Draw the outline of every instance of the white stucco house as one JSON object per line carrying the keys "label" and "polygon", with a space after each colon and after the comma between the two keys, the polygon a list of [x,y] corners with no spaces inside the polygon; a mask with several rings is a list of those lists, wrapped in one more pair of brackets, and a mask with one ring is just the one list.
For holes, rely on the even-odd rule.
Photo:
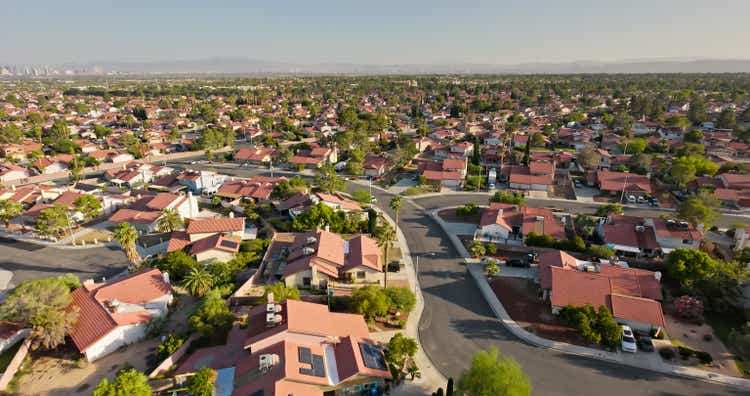
{"label": "white stucco house", "polygon": [[71,293],[72,302],[68,309],[78,311],[78,319],[71,333],[71,338],[78,349],[85,357],[87,361],[94,361],[115,351],[125,345],[134,343],[144,338],[149,324],[152,320],[165,316],[173,297],[168,275],[156,269],[146,269],[112,282],[102,283],[95,283],[91,280],[85,281],[82,286]]}

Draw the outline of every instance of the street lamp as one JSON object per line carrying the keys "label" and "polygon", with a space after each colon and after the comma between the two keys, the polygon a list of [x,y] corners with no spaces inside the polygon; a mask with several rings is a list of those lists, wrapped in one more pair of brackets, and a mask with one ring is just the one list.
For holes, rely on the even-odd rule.
{"label": "street lamp", "polygon": [[416,280],[414,286],[414,291],[416,294],[417,283],[418,285],[419,265],[419,260],[420,256],[431,257],[437,256],[435,252],[429,252],[431,253],[420,254],[416,254],[415,270],[415,274]]}

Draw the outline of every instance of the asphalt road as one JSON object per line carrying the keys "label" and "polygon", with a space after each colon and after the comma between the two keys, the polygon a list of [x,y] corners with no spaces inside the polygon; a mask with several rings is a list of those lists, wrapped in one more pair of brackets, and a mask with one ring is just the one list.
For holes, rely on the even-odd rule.
{"label": "asphalt road", "polygon": [[[435,257],[424,256],[420,258],[419,278],[425,301],[425,309],[420,322],[420,339],[425,350],[442,373],[455,378],[469,366],[474,353],[495,346],[504,354],[513,357],[520,363],[532,382],[534,395],[606,395],[610,396],[655,395],[663,396],[682,395],[739,395],[747,393],[730,388],[682,378],[661,375],[648,371],[560,353],[527,345],[505,330],[499,323],[461,264],[457,253],[440,227],[409,201],[405,201],[400,215],[399,225],[404,233],[412,255],[424,255],[428,253],[438,253]],[[465,204],[472,197],[481,201],[482,197],[466,195],[448,195],[417,200],[421,206],[431,208]],[[385,207],[390,198],[388,194],[373,190],[381,206]]]}
{"label": "asphalt road", "polygon": [[127,268],[127,258],[119,247],[101,247],[85,249],[62,249],[13,240],[8,238],[0,238],[0,269],[11,271],[13,275],[10,282],[9,288],[14,286],[25,280],[46,278],[71,273],[82,279],[90,278],[111,277]]}

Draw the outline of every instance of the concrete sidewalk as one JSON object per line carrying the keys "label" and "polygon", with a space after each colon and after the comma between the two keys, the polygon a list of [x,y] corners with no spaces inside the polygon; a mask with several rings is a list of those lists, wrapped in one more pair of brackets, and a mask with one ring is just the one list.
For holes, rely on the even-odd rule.
{"label": "concrete sidewalk", "polygon": [[[566,343],[553,341],[542,338],[525,330],[511,318],[491,288],[488,282],[481,265],[469,259],[471,256],[457,237],[446,232],[448,236],[463,259],[467,264],[467,269],[485,299],[501,324],[518,338],[534,346],[552,349],[565,353],[653,371],[667,375],[671,375],[736,387],[736,388],[750,390],[750,380],[742,378],[728,376],[694,368],[669,364],[660,359],[646,360],[638,359],[633,355],[628,355],[617,352],[611,352],[578,346]],[[428,214],[446,231],[445,223],[437,214],[441,209],[435,209]]]}

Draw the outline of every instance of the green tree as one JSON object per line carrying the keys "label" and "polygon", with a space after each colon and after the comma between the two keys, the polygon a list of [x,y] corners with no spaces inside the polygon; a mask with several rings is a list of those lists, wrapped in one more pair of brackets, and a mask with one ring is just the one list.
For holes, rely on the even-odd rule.
{"label": "green tree", "polygon": [[110,383],[105,377],[97,386],[93,392],[93,396],[152,396],[152,390],[148,383],[148,377],[143,373],[132,368],[122,370],[118,373],[113,382]]}
{"label": "green tree", "polygon": [[47,349],[52,349],[65,342],[65,337],[70,334],[77,319],[78,312],[74,310],[66,310],[72,301],[70,294],[71,289],[81,286],[78,280],[74,275],[69,274],[62,277],[23,281],[9,293],[5,301],[0,307],[0,318],[18,323],[31,328],[30,337],[34,349],[41,347]]}
{"label": "green tree", "polygon": [[362,189],[359,189],[354,191],[351,195],[354,200],[360,203],[365,204],[370,204],[372,200],[372,197],[370,193],[366,190]]}
{"label": "green tree", "polygon": [[602,205],[597,208],[596,215],[600,217],[605,217],[611,214],[623,215],[623,209],[622,205],[618,203],[608,204]]}
{"label": "green tree", "polygon": [[620,327],[616,322],[613,316],[607,307],[602,305],[598,309],[597,313],[596,326],[601,335],[601,341],[603,345],[613,348],[617,346],[620,340]]}
{"label": "green tree", "polygon": [[202,267],[197,267],[190,270],[190,271],[184,278],[182,284],[185,289],[193,296],[202,297],[214,286],[215,282],[213,275],[206,269]]}
{"label": "green tree", "polygon": [[4,126],[0,126],[0,144],[20,143],[24,136],[23,130],[19,126],[14,123],[9,123]]}
{"label": "green tree", "polygon": [[682,219],[690,223],[696,228],[699,224],[703,224],[704,228],[708,229],[717,216],[717,214],[711,201],[702,199],[701,197],[692,197],[680,203],[677,208],[677,216]]}
{"label": "green tree", "polygon": [[506,190],[501,190],[495,192],[493,196],[489,200],[490,204],[494,202],[497,203],[503,203],[516,205],[520,206],[524,206],[524,197],[522,193],[515,192]]}
{"label": "green tree", "polygon": [[138,238],[138,233],[136,229],[127,222],[123,222],[117,226],[114,232],[114,238],[121,246],[125,252],[128,259],[132,264],[136,264],[142,260],[136,249],[136,241]]}
{"label": "green tree", "polygon": [[722,129],[733,129],[737,126],[736,117],[735,111],[731,108],[728,107],[721,112],[717,120],[716,127]]}
{"label": "green tree", "polygon": [[466,204],[457,208],[456,209],[456,215],[465,219],[474,215],[479,214],[480,209],[474,202],[470,202]]}
{"label": "green tree", "polygon": [[59,141],[69,139],[70,135],[70,131],[67,124],[64,120],[59,120],[54,122],[54,123],[50,128],[47,134],[51,139],[55,141]]}
{"label": "green tree", "polygon": [[264,301],[268,302],[268,298],[269,294],[273,294],[273,301],[278,303],[283,302],[287,300],[300,300],[300,292],[297,288],[292,286],[288,286],[283,282],[277,282],[273,284],[265,286],[264,296],[263,297]]}
{"label": "green tree", "polygon": [[699,129],[693,129],[684,135],[684,140],[685,142],[696,143],[701,143],[702,140],[704,136],[702,131]]}
{"label": "green tree", "polygon": [[670,167],[670,174],[676,185],[682,189],[686,188],[687,184],[696,178],[696,167],[688,158],[684,157],[673,158],[671,169]]}
{"label": "green tree", "polygon": [[209,290],[201,301],[194,314],[189,317],[189,321],[191,328],[202,336],[207,337],[225,332],[230,328],[234,320],[234,316],[218,290]]}
{"label": "green tree", "polygon": [[399,377],[402,375],[409,361],[413,361],[415,355],[418,350],[418,344],[416,339],[405,336],[401,333],[396,333],[389,341],[385,349],[385,358],[387,363],[392,367]]}
{"label": "green tree", "polygon": [[464,371],[457,384],[457,394],[465,396],[528,396],[531,392],[531,385],[529,380],[523,372],[521,367],[513,358],[501,356],[495,347],[487,351],[481,351],[474,355],[471,366],[468,370]]}
{"label": "green tree", "polygon": [[389,298],[391,302],[391,306],[396,309],[402,311],[410,312],[414,307],[416,303],[416,297],[412,291],[408,288],[402,287],[389,287],[385,289],[385,293]]}
{"label": "green tree", "polygon": [[705,100],[702,96],[698,94],[694,94],[691,98],[690,104],[688,112],[688,119],[694,124],[700,124],[708,119],[707,110],[707,106]]}
{"label": "green tree", "polygon": [[64,205],[55,205],[41,211],[37,218],[36,227],[39,232],[45,235],[62,235],[65,229],[71,226],[68,210]]}
{"label": "green tree", "polygon": [[20,216],[23,212],[23,207],[20,203],[7,199],[0,201],[0,219],[4,224],[6,228],[9,226],[11,220],[16,217]]}
{"label": "green tree", "polygon": [[188,254],[185,251],[180,250],[176,251],[170,252],[167,255],[157,260],[154,266],[161,270],[161,271],[169,273],[171,278],[175,281],[179,281],[185,278],[186,275],[194,269],[198,267],[198,263]]}
{"label": "green tree", "polygon": [[365,286],[355,290],[352,295],[352,306],[356,312],[363,315],[367,320],[371,320],[378,316],[382,316],[387,313],[392,304],[390,299],[383,289],[375,286]]}
{"label": "green tree", "polygon": [[79,212],[83,215],[86,220],[91,219],[101,214],[103,209],[102,206],[101,201],[97,198],[91,195],[86,194],[79,197],[75,199],[74,204],[75,210]]}
{"label": "green tree", "polygon": [[205,367],[200,369],[192,376],[188,380],[187,385],[187,389],[190,395],[195,396],[212,396],[214,393],[214,385],[217,375],[216,371],[207,367]]}
{"label": "green tree", "polygon": [[157,226],[157,230],[160,232],[171,232],[175,231],[179,229],[183,226],[183,221],[180,215],[176,210],[167,208],[162,211],[162,214],[158,221]]}
{"label": "green tree", "polygon": [[181,337],[171,332],[164,342],[157,347],[157,358],[161,361],[172,355],[174,353],[182,346],[184,342],[184,338]]}
{"label": "green tree", "polygon": [[315,184],[321,191],[329,193],[344,190],[346,185],[345,181],[336,174],[334,167],[329,163],[318,168],[315,178]]}

